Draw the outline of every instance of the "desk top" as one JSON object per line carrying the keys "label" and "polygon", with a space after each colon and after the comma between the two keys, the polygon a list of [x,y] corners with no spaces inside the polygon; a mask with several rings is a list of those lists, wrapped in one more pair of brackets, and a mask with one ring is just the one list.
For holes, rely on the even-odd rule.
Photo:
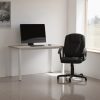
{"label": "desk top", "polygon": [[60,45],[51,44],[49,45],[42,45],[44,46],[37,45],[33,46],[23,45],[17,45],[9,46],[7,47],[18,49],[55,49],[63,47],[64,46]]}

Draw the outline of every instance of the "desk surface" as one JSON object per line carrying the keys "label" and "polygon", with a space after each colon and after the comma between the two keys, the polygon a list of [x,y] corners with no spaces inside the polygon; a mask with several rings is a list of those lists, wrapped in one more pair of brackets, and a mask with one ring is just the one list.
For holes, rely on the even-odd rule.
{"label": "desk surface", "polygon": [[23,49],[54,49],[64,47],[61,45],[56,45],[53,44],[49,45],[44,45],[42,46],[38,45],[34,46],[22,45],[17,45],[9,46],[10,48]]}

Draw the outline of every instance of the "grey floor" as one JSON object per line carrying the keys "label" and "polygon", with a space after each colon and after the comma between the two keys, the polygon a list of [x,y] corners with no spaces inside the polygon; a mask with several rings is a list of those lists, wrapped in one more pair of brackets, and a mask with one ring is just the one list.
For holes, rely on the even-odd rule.
{"label": "grey floor", "polygon": [[84,80],[72,80],[72,83],[64,82],[64,84],[61,82],[63,82],[63,78],[62,80],[61,78],[59,84],[57,83],[56,76],[45,74],[34,74],[36,75],[31,75],[23,76],[23,80],[20,82],[17,77],[1,78],[0,79],[0,100],[100,100],[100,80],[93,79],[89,77],[87,82],[84,82]]}

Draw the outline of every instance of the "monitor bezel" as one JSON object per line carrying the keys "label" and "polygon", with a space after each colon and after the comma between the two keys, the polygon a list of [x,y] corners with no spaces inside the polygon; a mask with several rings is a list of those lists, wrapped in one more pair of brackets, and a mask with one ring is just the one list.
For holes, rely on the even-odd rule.
{"label": "monitor bezel", "polygon": [[[29,45],[34,45],[34,43],[42,43],[46,42],[46,37],[45,24],[24,24],[20,24],[20,33],[21,39],[21,43],[27,43]],[[34,25],[38,25],[37,26],[39,25],[43,27],[44,27],[44,37],[33,37],[29,39],[23,40],[22,38],[24,33],[22,33],[21,29],[22,27],[26,27],[29,26],[27,27],[31,26],[32,27],[33,26],[34,28]]]}

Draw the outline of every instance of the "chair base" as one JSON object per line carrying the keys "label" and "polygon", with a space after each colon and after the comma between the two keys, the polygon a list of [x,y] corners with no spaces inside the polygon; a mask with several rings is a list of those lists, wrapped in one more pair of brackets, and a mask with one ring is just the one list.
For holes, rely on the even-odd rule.
{"label": "chair base", "polygon": [[78,74],[71,75],[73,74],[66,74],[64,75],[58,75],[57,77],[57,81],[59,81],[59,78],[62,77],[69,77],[69,82],[71,82],[71,79],[74,77],[84,78],[85,80],[86,81],[87,81],[87,77],[86,77],[82,74],[76,75]]}

